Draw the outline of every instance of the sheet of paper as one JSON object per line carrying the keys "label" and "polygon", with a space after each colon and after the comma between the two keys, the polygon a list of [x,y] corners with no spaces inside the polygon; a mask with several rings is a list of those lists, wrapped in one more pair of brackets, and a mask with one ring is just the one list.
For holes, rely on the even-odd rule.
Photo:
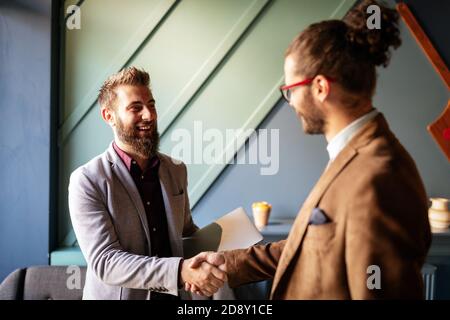
{"label": "sheet of paper", "polygon": [[261,241],[263,237],[257,229],[246,213],[244,209],[240,207],[225,215],[217,220],[194,233],[191,237],[183,238],[184,258],[189,258],[203,251],[220,251],[246,248]]}

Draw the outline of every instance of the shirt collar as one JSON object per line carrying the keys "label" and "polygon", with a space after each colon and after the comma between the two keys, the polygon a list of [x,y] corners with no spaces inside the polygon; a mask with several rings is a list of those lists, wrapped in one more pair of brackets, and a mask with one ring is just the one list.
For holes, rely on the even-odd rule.
{"label": "shirt collar", "polygon": [[[128,154],[119,147],[117,145],[114,141],[113,143],[113,147],[116,152],[126,166],[129,172],[131,171],[131,167],[132,163],[137,165],[136,161]],[[156,155],[150,159],[148,169],[152,169],[156,168],[159,164],[159,159],[157,155]]]}
{"label": "shirt collar", "polygon": [[376,116],[379,112],[375,109],[357,119],[350,124],[339,132],[335,137],[333,137],[327,146],[327,150],[329,155],[330,161],[333,161],[341,151],[345,148],[348,143],[353,137],[362,127]]}

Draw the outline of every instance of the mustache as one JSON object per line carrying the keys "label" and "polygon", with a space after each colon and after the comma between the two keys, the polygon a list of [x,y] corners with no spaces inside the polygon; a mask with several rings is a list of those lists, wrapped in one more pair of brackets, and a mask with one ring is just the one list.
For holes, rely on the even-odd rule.
{"label": "mustache", "polygon": [[143,126],[148,125],[152,125],[156,122],[152,120],[150,121],[145,121],[137,123],[136,125]]}

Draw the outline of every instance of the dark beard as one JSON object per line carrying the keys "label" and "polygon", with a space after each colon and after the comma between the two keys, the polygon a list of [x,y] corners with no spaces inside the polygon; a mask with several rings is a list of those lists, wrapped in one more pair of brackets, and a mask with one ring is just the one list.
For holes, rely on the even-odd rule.
{"label": "dark beard", "polygon": [[310,91],[305,92],[305,103],[308,111],[306,115],[303,114],[301,115],[302,119],[303,129],[305,133],[310,134],[323,134],[325,130],[325,117],[323,113],[315,104]]}
{"label": "dark beard", "polygon": [[117,122],[117,134],[119,139],[123,142],[130,146],[139,156],[143,158],[150,159],[155,156],[159,149],[160,136],[157,129],[157,125],[156,121],[146,122],[141,125],[147,125],[151,127],[149,134],[144,136],[140,136],[140,131],[135,127],[127,128],[123,123],[118,116],[116,116]]}

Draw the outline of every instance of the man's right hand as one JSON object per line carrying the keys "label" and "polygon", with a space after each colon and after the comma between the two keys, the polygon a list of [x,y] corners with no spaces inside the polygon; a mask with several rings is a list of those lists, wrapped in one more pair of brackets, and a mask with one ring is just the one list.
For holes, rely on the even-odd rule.
{"label": "man's right hand", "polygon": [[[190,259],[189,258],[191,268],[197,268],[205,264],[209,264],[215,266],[225,273],[227,272],[226,267],[226,263],[224,255],[222,253],[210,252],[203,252]],[[209,296],[206,292],[196,285],[192,283],[186,282],[185,285],[185,290],[200,295],[205,296]]]}
{"label": "man's right hand", "polygon": [[184,260],[181,266],[181,281],[185,286],[190,285],[195,287],[197,292],[206,296],[212,296],[218,289],[222,287],[227,280],[227,276],[225,266],[225,258],[221,255],[214,255],[209,259],[205,258],[211,253],[200,253],[200,254],[190,259]]}

